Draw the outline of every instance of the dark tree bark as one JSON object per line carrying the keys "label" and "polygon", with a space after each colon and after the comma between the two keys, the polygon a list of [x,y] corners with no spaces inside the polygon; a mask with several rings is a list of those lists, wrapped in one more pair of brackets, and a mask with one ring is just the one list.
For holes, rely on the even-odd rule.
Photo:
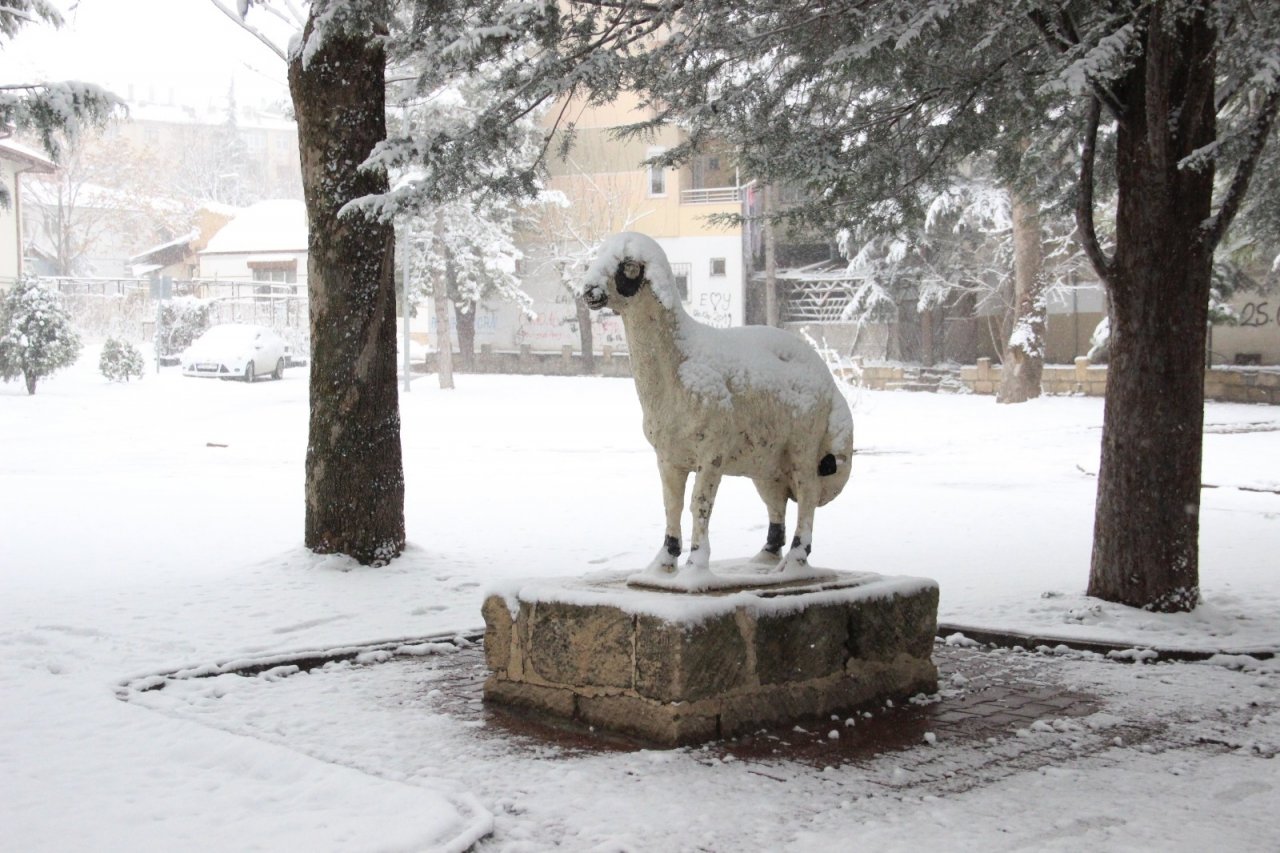
{"label": "dark tree bark", "polygon": [[1001,382],[996,397],[998,403],[1020,403],[1040,396],[1043,371],[1046,322],[1046,308],[1043,297],[1044,283],[1040,222],[1035,202],[1026,200],[1015,191],[1012,197],[1015,291],[1014,321],[1010,338],[1006,345],[1002,362]]}
{"label": "dark tree bark", "polygon": [[[297,120],[305,199],[309,220],[308,267],[311,343],[309,444],[306,459],[306,546],[319,553],[343,553],[364,564],[383,564],[401,553],[405,543],[404,490],[396,376],[396,318],[393,274],[394,234],[392,226],[354,213],[340,215],[340,209],[352,199],[389,189],[385,172],[358,168],[385,133],[383,46],[373,33],[353,33],[348,28],[330,33],[305,65],[297,53],[289,61],[289,83]],[[309,19],[303,37],[311,35],[315,22]]]}
{"label": "dark tree bark", "polygon": [[[1110,288],[1112,330],[1089,594],[1111,601],[1159,611],[1190,611],[1199,601],[1198,552],[1205,340],[1213,242],[1208,232],[1214,181],[1212,162],[1200,168],[1179,168],[1179,161],[1216,139],[1214,32],[1201,6],[1174,21],[1161,18],[1164,7],[1156,3],[1149,12],[1142,51],[1133,57],[1134,65],[1114,92],[1119,99],[1117,154],[1118,201],[1115,258],[1107,260],[1095,244],[1086,248]],[[1089,172],[1097,117],[1095,102],[1085,167]]]}

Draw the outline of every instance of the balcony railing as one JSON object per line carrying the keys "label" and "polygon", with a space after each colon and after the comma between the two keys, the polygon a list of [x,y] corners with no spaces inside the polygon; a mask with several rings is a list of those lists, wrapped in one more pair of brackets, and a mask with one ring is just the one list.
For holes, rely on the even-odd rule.
{"label": "balcony railing", "polygon": [[681,190],[680,198],[681,204],[724,204],[742,202],[742,187],[718,187],[714,188],[688,189]]}

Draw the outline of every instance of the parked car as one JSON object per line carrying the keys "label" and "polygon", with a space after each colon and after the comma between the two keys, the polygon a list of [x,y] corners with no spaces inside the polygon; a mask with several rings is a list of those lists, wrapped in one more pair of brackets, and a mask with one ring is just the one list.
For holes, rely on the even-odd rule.
{"label": "parked car", "polygon": [[273,379],[281,379],[286,365],[286,345],[281,336],[268,327],[246,324],[224,324],[211,327],[192,343],[181,355],[182,373],[187,376],[214,377],[226,379],[241,379],[252,383],[259,375],[270,374]]}

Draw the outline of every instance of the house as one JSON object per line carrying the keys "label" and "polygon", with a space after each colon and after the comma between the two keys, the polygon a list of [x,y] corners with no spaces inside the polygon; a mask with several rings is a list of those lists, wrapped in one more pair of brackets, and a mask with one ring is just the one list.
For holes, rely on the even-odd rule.
{"label": "house", "polygon": [[0,208],[0,290],[8,290],[24,273],[22,214],[22,177],[28,174],[52,174],[55,170],[55,164],[46,157],[9,139],[0,139],[0,185],[8,192],[8,204]]}
{"label": "house", "polygon": [[213,235],[198,255],[198,277],[203,280],[238,283],[287,285],[290,293],[305,293],[308,247],[308,230],[305,204],[300,200],[278,199],[260,202],[243,209]]}
{"label": "house", "polygon": [[207,202],[196,212],[194,228],[178,237],[147,249],[129,257],[130,275],[136,278],[159,278],[166,277],[177,280],[189,280],[199,278],[199,252],[205,249],[210,239],[239,213],[239,209]]}
{"label": "house", "polygon": [[[548,188],[561,203],[546,203],[537,226],[518,240],[525,255],[519,270],[525,291],[533,298],[531,318],[512,305],[488,304],[477,315],[476,342],[499,351],[528,347],[531,351],[556,352],[580,346],[578,308],[564,283],[594,259],[595,247],[609,234],[629,229],[651,235],[666,251],[690,314],[717,327],[743,324],[745,269],[742,227],[710,224],[707,215],[741,213],[744,190],[727,151],[706,153],[679,169],[643,165],[646,160],[683,141],[684,131],[673,125],[664,126],[646,140],[615,140],[612,130],[651,117],[634,94],[624,93],[612,103],[600,107],[573,100],[547,112],[549,116],[565,115],[573,124],[574,142],[568,158],[550,157]],[[594,316],[594,349],[625,349],[620,321]]]}

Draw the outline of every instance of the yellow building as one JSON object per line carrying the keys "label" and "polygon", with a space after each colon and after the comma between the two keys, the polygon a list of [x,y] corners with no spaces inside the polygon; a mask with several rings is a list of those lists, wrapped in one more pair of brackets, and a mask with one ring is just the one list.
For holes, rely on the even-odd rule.
{"label": "yellow building", "polygon": [[[564,347],[579,348],[578,312],[565,281],[581,273],[604,237],[625,229],[653,236],[667,253],[689,312],[704,322],[719,326],[742,325],[745,275],[743,228],[709,223],[709,215],[741,213],[744,190],[729,153],[707,152],[681,168],[647,167],[643,162],[682,141],[682,130],[666,125],[647,138],[616,139],[614,130],[650,117],[634,95],[626,94],[607,106],[591,107],[578,100],[559,104],[547,113],[548,128],[559,118],[559,128],[548,159],[550,193],[556,200],[543,205],[537,226],[520,241],[525,254],[520,270],[524,287],[533,299],[534,318],[525,317],[512,305],[486,305],[477,316],[477,344],[502,350],[562,351]],[[595,316],[594,349],[625,349],[619,320]],[[563,158],[555,146],[568,135],[572,144]]]}

